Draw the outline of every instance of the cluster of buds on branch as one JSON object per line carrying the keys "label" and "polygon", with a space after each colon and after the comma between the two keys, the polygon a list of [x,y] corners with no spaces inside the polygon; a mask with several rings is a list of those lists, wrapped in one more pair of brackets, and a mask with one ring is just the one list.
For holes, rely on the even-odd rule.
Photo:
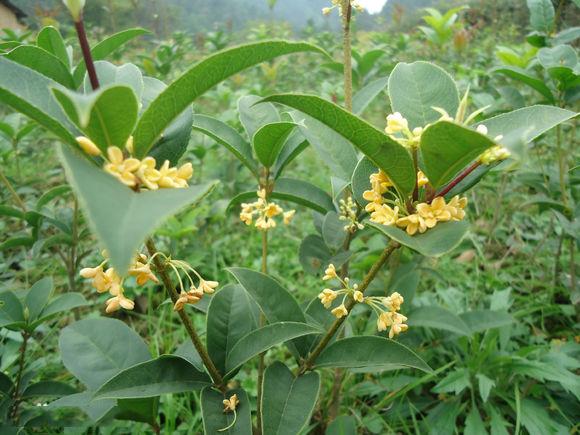
{"label": "cluster of buds on branch", "polygon": [[[337,8],[341,17],[342,17],[344,13],[343,9],[343,5],[345,2],[345,0],[331,0],[332,6],[330,7],[326,7],[321,10],[324,15],[329,15],[333,9]],[[356,0],[346,0],[350,2],[350,6],[359,12],[364,11],[364,7]]]}
{"label": "cluster of buds on branch", "polygon": [[285,211],[277,204],[268,200],[266,189],[262,188],[257,191],[258,200],[252,203],[241,203],[242,208],[239,217],[246,225],[250,225],[254,222],[254,218],[256,216],[255,227],[262,231],[266,231],[277,226],[274,217],[282,215],[284,224],[287,225],[291,222],[296,210]]}

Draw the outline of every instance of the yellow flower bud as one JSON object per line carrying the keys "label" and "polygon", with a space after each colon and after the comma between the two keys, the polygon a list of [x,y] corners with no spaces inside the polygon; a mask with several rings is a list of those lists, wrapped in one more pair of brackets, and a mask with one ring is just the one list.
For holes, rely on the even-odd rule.
{"label": "yellow flower bud", "polygon": [[93,141],[88,138],[83,136],[80,136],[76,138],[76,139],[79,145],[84,152],[92,156],[97,156],[101,155],[101,151],[96,145]]}
{"label": "yellow flower bud", "polygon": [[85,4],[85,0],[63,0],[64,5],[65,5],[71,14],[73,18],[74,21],[76,22],[80,21]]}

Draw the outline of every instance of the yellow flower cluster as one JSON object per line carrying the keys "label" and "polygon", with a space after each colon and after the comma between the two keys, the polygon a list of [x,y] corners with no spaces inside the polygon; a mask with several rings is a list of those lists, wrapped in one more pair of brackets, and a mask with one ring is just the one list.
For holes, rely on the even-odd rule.
{"label": "yellow flower cluster", "polygon": [[[193,176],[193,168],[190,162],[178,167],[171,167],[170,162],[166,160],[160,168],[156,169],[157,165],[156,160],[152,157],[146,157],[142,160],[131,157],[125,158],[123,151],[118,147],[112,146],[107,149],[107,154],[105,158],[104,170],[111,174],[124,184],[132,188],[139,187],[145,188],[149,190],[156,190],[162,188],[184,188],[188,186],[188,180]],[[88,154],[93,156],[97,156],[101,155],[101,151],[91,140],[85,137],[78,137],[77,141],[83,150]],[[125,147],[130,151],[132,148],[132,138],[130,138]]]}
{"label": "yellow flower cluster", "polygon": [[236,394],[234,394],[228,399],[224,399],[223,402],[224,408],[224,412],[232,412],[236,411],[236,409],[239,403],[239,399],[238,399]]}
{"label": "yellow flower cluster", "polygon": [[[464,209],[467,203],[466,197],[455,196],[448,204],[443,197],[437,197],[430,203],[423,202],[416,205],[414,214],[401,214],[404,209],[397,200],[391,201],[385,199],[384,195],[393,184],[385,173],[380,170],[370,176],[371,190],[363,192],[363,198],[369,202],[364,209],[371,214],[369,221],[384,225],[395,225],[405,229],[410,236],[418,232],[423,233],[428,229],[435,227],[437,223],[451,220],[458,221],[465,217]],[[430,182],[422,171],[417,172],[417,185],[421,189]]]}
{"label": "yellow flower cluster", "polygon": [[[325,15],[329,15],[332,11],[333,9],[338,8],[339,12],[339,14],[342,18],[343,14],[342,5],[342,0],[331,0],[332,6],[330,7],[326,7],[322,9],[322,13]],[[359,12],[360,12],[364,11],[364,7],[356,0],[350,0],[350,4],[353,8]]]}
{"label": "yellow flower cluster", "polygon": [[[104,261],[96,267],[92,268],[84,268],[80,271],[80,275],[86,279],[92,279],[92,286],[100,293],[108,292],[113,296],[106,301],[106,312],[109,313],[116,311],[122,308],[129,310],[134,310],[134,302],[125,296],[123,285],[124,279],[117,274],[114,268],[110,267],[105,270],[105,266],[108,262],[106,252],[103,252]],[[144,254],[138,254],[128,272],[129,276],[134,276],[138,285],[143,285],[150,281],[157,283],[158,279],[152,272],[150,268],[150,262]]]}
{"label": "yellow flower cluster", "polygon": [[408,330],[408,325],[405,324],[407,317],[399,313],[401,306],[405,299],[397,292],[395,292],[387,297],[378,297],[372,296],[365,298],[365,303],[369,305],[375,312],[377,315],[377,328],[379,332],[385,331],[389,327],[389,338],[392,338],[397,335]]}
{"label": "yellow flower cluster", "polygon": [[326,309],[330,309],[334,300],[340,295],[344,295],[341,304],[330,311],[336,318],[341,318],[349,314],[345,304],[346,299],[350,297],[355,301],[360,303],[364,301],[364,297],[362,292],[358,290],[358,285],[354,284],[351,288],[348,276],[343,279],[337,274],[334,264],[330,264],[326,269],[322,280],[327,281],[336,279],[342,284],[342,288],[336,291],[328,288],[325,289],[317,296]]}
{"label": "yellow flower cluster", "polygon": [[339,203],[339,208],[340,212],[339,219],[349,222],[344,226],[344,230],[348,232],[353,233],[358,229],[360,230],[364,229],[364,225],[360,223],[357,219],[358,211],[357,206],[352,197],[350,195],[347,200],[341,199]]}
{"label": "yellow flower cluster", "polygon": [[[219,283],[216,281],[208,281],[202,278],[200,274],[192,267],[184,261],[171,259],[166,257],[166,264],[174,271],[179,283],[180,293],[178,298],[175,302],[174,307],[174,311],[181,311],[188,304],[195,304],[199,302],[205,294],[213,294]],[[187,291],[180,274],[180,270],[189,281],[189,286]],[[194,274],[198,279],[199,283],[196,287],[190,275],[190,272]]]}
{"label": "yellow flower cluster", "polygon": [[397,141],[405,147],[409,149],[416,149],[419,145],[424,128],[420,127],[417,127],[410,131],[407,119],[402,116],[398,111],[387,116],[387,127],[385,128],[385,132],[388,136]]}
{"label": "yellow flower cluster", "polygon": [[247,225],[251,225],[256,215],[255,227],[262,231],[266,231],[277,226],[274,217],[282,214],[283,218],[283,222],[286,226],[290,223],[295,213],[295,209],[285,212],[280,206],[273,202],[269,202],[267,199],[266,189],[257,190],[258,200],[252,203],[242,203],[241,205],[242,209],[239,216],[242,221]]}

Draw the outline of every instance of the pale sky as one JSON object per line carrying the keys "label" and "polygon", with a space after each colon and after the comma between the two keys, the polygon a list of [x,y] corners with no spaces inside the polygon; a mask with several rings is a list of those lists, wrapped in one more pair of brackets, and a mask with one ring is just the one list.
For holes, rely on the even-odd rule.
{"label": "pale sky", "polygon": [[386,4],[387,0],[358,0],[359,3],[363,6],[364,6],[367,11],[372,14],[380,12],[385,4]]}

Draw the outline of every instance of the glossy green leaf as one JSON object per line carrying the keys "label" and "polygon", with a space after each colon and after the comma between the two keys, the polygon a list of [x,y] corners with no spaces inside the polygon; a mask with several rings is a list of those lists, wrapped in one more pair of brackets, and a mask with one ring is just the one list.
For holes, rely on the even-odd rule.
{"label": "glossy green leaf", "polygon": [[70,58],[63,38],[58,30],[52,26],[46,26],[38,33],[36,42],[38,47],[39,47],[50,53],[60,60],[69,70],[70,66]]}
{"label": "glossy green leaf", "polygon": [[427,128],[421,138],[420,150],[423,161],[423,170],[433,187],[438,188],[450,182],[453,178],[457,174],[486,150],[496,144],[488,137],[468,128],[446,121],[441,121]]}
{"label": "glossy green leaf", "polygon": [[481,417],[479,412],[476,407],[472,407],[472,408],[466,418],[464,435],[481,435],[488,434],[484,423]]}
{"label": "glossy green leaf", "polygon": [[432,372],[431,368],[415,353],[405,346],[395,341],[376,336],[358,336],[338,340],[326,348],[315,361],[315,367],[320,368],[328,367],[337,368],[362,368],[371,372],[383,370],[395,370],[403,368],[415,368],[427,372]]}
{"label": "glossy green leaf", "polygon": [[278,179],[287,165],[289,164],[309,146],[309,144],[299,130],[295,129],[291,135],[288,138],[286,142],[283,146],[277,159],[273,172],[275,179]]}
{"label": "glossy green leaf", "polygon": [[578,63],[578,55],[572,46],[562,44],[550,48],[546,47],[543,48],[538,51],[537,56],[538,60],[543,67],[547,69],[553,67],[562,67],[575,68]]}
{"label": "glossy green leaf", "polygon": [[577,113],[557,107],[544,105],[536,105],[516,110],[490,118],[480,123],[487,127],[489,137],[495,137],[502,135],[507,138],[511,137],[515,134],[526,142],[530,142],[549,130],[558,125],[577,116]]}
{"label": "glossy green leaf", "polygon": [[274,435],[294,435],[300,433],[309,422],[312,413],[317,402],[320,388],[320,376],[315,372],[295,377],[289,369],[283,363],[276,361],[265,370],[264,378],[262,404],[262,433]]}
{"label": "glossy green leaf", "polygon": [[248,95],[240,98],[237,105],[240,121],[244,128],[249,139],[251,140],[257,131],[263,126],[267,124],[280,122],[281,119],[277,109],[273,104],[256,104],[262,100],[262,97],[254,95]]}
{"label": "glossy green leaf", "polygon": [[543,80],[532,75],[526,70],[517,67],[507,66],[501,66],[503,67],[498,67],[491,70],[492,73],[498,73],[519,81],[534,89],[546,98],[548,102],[554,102],[555,100],[551,91]]}
{"label": "glossy green leaf", "polygon": [[[116,401],[117,405],[115,415],[115,419],[122,420],[128,420],[134,422],[143,422],[152,425],[156,425],[159,414],[159,397],[132,399],[121,399]],[[101,399],[97,401],[103,401]]]}
{"label": "glossy green leaf", "polygon": [[392,111],[401,113],[408,121],[411,130],[416,127],[423,127],[438,120],[442,116],[432,107],[438,107],[443,109],[453,118],[459,106],[459,95],[456,84],[448,73],[441,68],[428,62],[419,61],[408,64],[404,63],[398,63],[389,76],[388,92],[391,103]]}
{"label": "glossy green leaf", "polygon": [[[163,162],[168,159],[172,165],[177,165],[179,160],[185,152],[189,143],[192,128],[193,118],[193,112],[191,108],[188,108],[173,121],[162,134],[161,138],[156,142],[148,154],[155,158],[159,162]],[[143,106],[146,107],[167,87],[163,82],[153,78],[145,77],[144,81]]]}
{"label": "glossy green leaf", "polygon": [[69,181],[79,199],[91,227],[109,253],[112,265],[121,275],[125,273],[136,251],[148,234],[164,220],[185,206],[199,202],[212,188],[215,182],[183,189],[170,189],[135,193],[112,176],[96,167],[82,156],[72,150],[61,148],[60,155]]}
{"label": "glossy green leaf", "polygon": [[382,93],[388,84],[388,77],[384,77],[375,80],[371,82],[364,87],[356,93],[353,97],[353,114],[361,115],[373,100]]}
{"label": "glossy green leaf", "polygon": [[61,85],[41,74],[15,62],[11,61],[3,56],[0,56],[0,101],[32,119],[53,133],[67,144],[78,146],[72,133],[73,127],[58,103],[52,94],[51,89]]}
{"label": "glossy green leaf", "polygon": [[335,419],[328,425],[325,435],[357,435],[357,421],[355,417],[350,415],[346,416],[340,416]]}
{"label": "glossy green leaf", "polygon": [[266,41],[232,48],[222,51],[204,59],[187,71],[156,98],[144,112],[137,126],[135,133],[135,155],[140,158],[144,157],[163,131],[198,97],[218,83],[247,68],[283,55],[299,52],[312,52],[325,53],[320,49],[310,44],[281,41]]}
{"label": "glossy green leaf", "polygon": [[289,136],[296,126],[294,123],[286,122],[280,122],[278,123],[266,124],[256,131],[252,139],[253,148],[259,161],[266,167],[270,168],[274,164]]}
{"label": "glossy green leaf", "polygon": [[[306,319],[302,310],[297,302],[291,294],[275,280],[267,275],[249,269],[239,268],[230,268],[228,270],[256,302],[260,307],[268,322],[272,323],[283,322],[291,322],[306,323]],[[296,350],[303,356],[308,350],[308,346],[305,340],[298,339],[293,342],[296,346]]]}
{"label": "glossy green leaf", "polygon": [[30,385],[23,391],[22,396],[24,398],[40,397],[53,396],[65,396],[77,393],[75,389],[69,385],[61,382],[53,381],[42,381]]}
{"label": "glossy green leaf", "polygon": [[259,310],[256,304],[240,285],[228,285],[219,290],[213,297],[208,308],[206,333],[207,339],[207,350],[213,362],[221,373],[225,373],[226,357],[236,343],[247,334],[259,326]]}
{"label": "glossy green leaf", "polygon": [[83,295],[75,292],[61,294],[47,304],[38,316],[38,320],[32,323],[30,327],[35,328],[43,322],[48,320],[57,314],[65,311],[69,312],[75,308],[88,305],[89,304]]}
{"label": "glossy green leaf", "polygon": [[[416,176],[411,156],[405,148],[365,121],[348,112],[335,104],[315,96],[292,94],[281,94],[268,97],[263,101],[277,102],[291,107],[313,117],[341,135],[359,149],[372,161],[388,175],[398,189],[404,194],[409,194],[414,188]],[[351,173],[346,177],[351,178]]]}
{"label": "glossy green leaf", "polygon": [[100,399],[113,398],[117,399],[154,397],[162,394],[179,393],[199,390],[211,384],[208,374],[200,372],[185,359],[172,355],[163,355],[156,359],[140,363],[121,371],[101,386],[95,393],[95,397]]}
{"label": "glossy green leaf", "polygon": [[24,303],[28,310],[28,321],[32,322],[37,319],[47,304],[53,290],[53,281],[51,277],[46,277],[36,282],[29,290],[25,298]]}
{"label": "glossy green leaf", "polygon": [[[129,29],[114,34],[106,38],[101,41],[90,50],[94,61],[104,60],[108,56],[128,42],[136,37],[150,33],[149,31],[139,28],[135,28]],[[76,67],[73,74],[76,85],[81,83],[86,71],[84,60],[81,60],[79,64]]]}
{"label": "glossy green leaf", "polygon": [[438,329],[455,333],[464,336],[471,336],[471,329],[460,317],[448,310],[437,306],[423,306],[413,310],[409,317],[408,323],[410,327],[424,327]]}
{"label": "glossy green leaf", "polygon": [[316,334],[320,334],[324,331],[316,327],[305,323],[291,322],[275,322],[250,332],[243,337],[233,346],[226,359],[226,371],[230,373],[252,358],[274,346],[293,339],[307,335]]}
{"label": "glossy green leaf", "polygon": [[112,146],[123,148],[134,128],[138,114],[138,102],[133,90],[127,86],[113,86],[101,88],[96,92],[86,95],[64,90],[53,89],[55,96],[69,117],[79,129],[97,145],[102,152],[106,154],[108,148]]}
{"label": "glossy green leaf", "polygon": [[48,410],[67,408],[73,408],[80,409],[93,422],[98,422],[112,411],[116,404],[116,400],[93,400],[93,391],[85,391],[84,392],[65,396],[53,401],[46,406]]}
{"label": "glossy green leaf", "polygon": [[478,387],[481,399],[484,403],[487,402],[490,393],[492,388],[496,385],[494,381],[485,375],[480,373],[475,375],[478,380]]}
{"label": "glossy green leaf", "polygon": [[20,324],[22,327],[25,321],[24,316],[24,309],[18,297],[11,291],[5,291],[0,293],[0,327],[9,327]]}
{"label": "glossy green leaf", "polygon": [[325,244],[329,247],[335,250],[342,247],[347,236],[347,232],[344,228],[347,222],[339,219],[339,215],[335,212],[328,212],[324,218],[322,226],[322,234]]}
{"label": "glossy green leaf", "polygon": [[[230,390],[224,394],[210,387],[207,387],[202,390],[201,397],[201,409],[203,420],[204,434],[246,435],[252,435],[251,409],[250,402],[247,393],[241,389]],[[234,394],[238,397],[239,403],[236,409],[237,416],[234,424],[234,414],[231,412],[225,413],[224,410],[223,400],[231,398]]]}
{"label": "glossy green leaf", "polygon": [[7,53],[5,57],[13,61],[30,68],[64,86],[72,90],[75,86],[73,79],[68,69],[57,57],[41,48],[34,46],[23,45]]}
{"label": "glossy green leaf", "polygon": [[258,177],[258,173],[255,161],[252,154],[252,148],[237,131],[225,123],[215,118],[203,115],[193,115],[193,129],[201,132],[205,134],[227,149]]}
{"label": "glossy green leaf", "polygon": [[435,228],[427,230],[423,235],[418,233],[413,236],[409,236],[406,232],[394,226],[389,226],[372,223],[367,223],[367,225],[379,231],[388,237],[418,252],[423,255],[433,257],[438,257],[447,253],[454,249],[464,238],[469,228],[469,223],[465,221],[439,223]]}
{"label": "glossy green leaf", "polygon": [[337,132],[329,128],[323,123],[316,119],[302,112],[292,111],[290,114],[293,120],[298,126],[299,130],[308,141],[316,152],[320,161],[328,167],[333,175],[344,179],[348,179],[354,168],[358,159],[357,153],[353,145],[347,139]]}
{"label": "glossy green leaf", "polygon": [[[136,65],[129,63],[120,65],[116,65],[105,61],[99,61],[94,64],[101,88],[105,87],[122,85],[130,87],[134,91],[138,101],[142,100],[144,92],[144,79],[142,73]],[[88,76],[84,80],[83,86],[84,94],[90,94],[94,92]],[[156,92],[153,88],[152,92]]]}
{"label": "glossy green leaf", "polygon": [[378,168],[367,157],[363,157],[357,165],[352,175],[351,186],[354,198],[359,205],[364,208],[368,202],[363,197],[364,192],[371,189],[370,176],[374,173],[378,172]]}
{"label": "glossy green leaf", "polygon": [[534,30],[546,33],[551,33],[554,27],[555,13],[554,7],[551,0],[527,0],[527,5],[530,12],[530,24]]}
{"label": "glossy green leaf", "polygon": [[137,333],[119,320],[107,318],[94,318],[78,321],[68,326],[61,331],[59,341],[59,348],[63,363],[66,368],[70,372],[91,390],[95,390],[118,373],[137,364],[150,360],[150,354],[147,346]]}
{"label": "glossy green leaf", "polygon": [[502,311],[482,310],[475,310],[460,314],[461,319],[465,322],[473,333],[482,332],[491,329],[511,325],[514,321],[513,317],[507,313]]}

